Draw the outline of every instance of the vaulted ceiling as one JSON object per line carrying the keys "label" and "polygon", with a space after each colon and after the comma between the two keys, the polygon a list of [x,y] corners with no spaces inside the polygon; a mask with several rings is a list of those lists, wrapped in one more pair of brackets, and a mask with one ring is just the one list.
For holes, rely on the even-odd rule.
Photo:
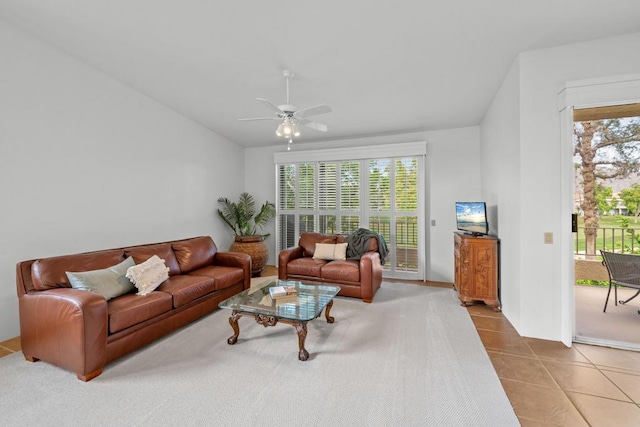
{"label": "vaulted ceiling", "polygon": [[399,1],[366,0],[318,1],[118,0],[0,0],[0,17],[223,136],[246,147],[273,145],[281,140],[275,136],[276,121],[240,122],[237,118],[268,116],[272,112],[254,98],[263,97],[278,105],[286,102],[284,68],[296,73],[290,85],[291,103],[303,108],[325,103],[334,111],[313,118],[328,125],[326,134],[305,127],[296,143],[477,125],[514,60],[520,52],[640,31],[640,0],[489,0],[435,1],[423,0]]}

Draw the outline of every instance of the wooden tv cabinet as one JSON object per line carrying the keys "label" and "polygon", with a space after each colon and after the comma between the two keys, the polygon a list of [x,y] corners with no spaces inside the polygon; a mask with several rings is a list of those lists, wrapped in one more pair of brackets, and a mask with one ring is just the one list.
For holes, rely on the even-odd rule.
{"label": "wooden tv cabinet", "polygon": [[454,259],[455,267],[454,286],[463,307],[480,301],[491,307],[496,311],[500,311],[499,288],[499,239],[492,236],[475,236],[455,231],[454,236]]}

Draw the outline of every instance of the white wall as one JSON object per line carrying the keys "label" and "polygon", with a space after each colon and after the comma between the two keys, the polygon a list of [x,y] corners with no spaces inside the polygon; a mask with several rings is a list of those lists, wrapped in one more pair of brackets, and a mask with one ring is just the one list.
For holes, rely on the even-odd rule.
{"label": "white wall", "polygon": [[[427,237],[429,244],[427,248],[427,280],[453,282],[453,232],[455,228],[455,201],[464,200],[478,200],[481,195],[481,174],[479,136],[479,127],[457,129],[414,133],[333,141],[318,143],[294,143],[292,149],[299,151],[316,149],[361,146],[408,142],[427,141]],[[245,150],[245,190],[253,194],[261,204],[264,200],[276,201],[273,153],[287,150],[285,141],[280,145],[260,148],[250,148]],[[272,222],[266,231],[273,234],[268,240],[270,251],[269,265],[276,265],[275,222]],[[430,226],[430,219],[436,219],[436,227]],[[265,179],[266,175],[272,178]]]}
{"label": "white wall", "polygon": [[504,314],[517,329],[519,325],[520,289],[520,277],[521,265],[520,252],[521,230],[519,218],[521,214],[520,175],[521,166],[520,149],[520,87],[519,61],[516,60],[505,78],[483,120],[481,130],[483,199],[487,204],[491,233],[501,239],[500,251],[501,261],[500,282],[501,300]]}
{"label": "white wall", "polygon": [[[481,187],[482,179],[482,160],[481,156],[479,126],[458,129],[428,132],[424,137],[428,141],[427,170],[427,183],[430,193],[427,205],[427,226],[430,232],[427,253],[427,279],[433,281],[454,282],[453,233],[456,229],[455,201],[482,201]],[[436,227],[430,226],[430,220],[436,220]]]}
{"label": "white wall", "polygon": [[42,257],[210,234],[222,248],[226,249],[231,241],[230,235],[214,216],[216,200],[222,194],[234,197],[244,188],[244,160],[241,148],[126,86],[102,74],[0,19],[0,191],[3,201],[0,211],[0,341],[19,335],[15,273],[15,266],[18,261]]}
{"label": "white wall", "polygon": [[[505,313],[521,335],[553,340],[561,340],[562,296],[561,239],[573,239],[570,233],[560,234],[562,222],[570,219],[560,217],[562,193],[561,170],[572,165],[560,163],[561,145],[558,93],[567,81],[639,73],[640,69],[640,33],[524,53],[519,57],[518,72],[520,102],[494,103],[488,112],[482,126],[484,157],[491,158],[494,165],[515,163],[520,165],[519,173],[506,169],[484,184],[484,191],[488,193],[496,191],[492,183],[499,179],[506,180],[519,179],[519,188],[497,188],[500,233],[504,255],[506,245],[517,245],[521,262],[512,265],[503,259],[503,271],[508,272],[508,282],[505,286],[513,287],[515,298],[510,297],[505,307]],[[497,133],[501,122],[506,125],[515,117],[507,107],[519,108],[519,150],[505,154],[500,145],[493,146],[489,139]],[[520,211],[511,216],[505,215],[512,200],[520,200]],[[553,232],[555,242],[551,245],[543,244],[544,232]],[[495,173],[485,170],[485,175]],[[510,241],[513,235],[518,241]],[[514,84],[510,83],[512,93]]]}

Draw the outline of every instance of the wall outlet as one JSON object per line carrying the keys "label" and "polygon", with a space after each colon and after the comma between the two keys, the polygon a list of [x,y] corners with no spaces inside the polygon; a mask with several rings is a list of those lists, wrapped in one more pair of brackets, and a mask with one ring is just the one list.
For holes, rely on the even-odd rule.
{"label": "wall outlet", "polygon": [[544,235],[544,244],[553,244],[553,233],[551,232],[545,232]]}
{"label": "wall outlet", "polygon": [[434,227],[436,226],[436,221],[437,220],[433,219],[431,221],[431,226]]}

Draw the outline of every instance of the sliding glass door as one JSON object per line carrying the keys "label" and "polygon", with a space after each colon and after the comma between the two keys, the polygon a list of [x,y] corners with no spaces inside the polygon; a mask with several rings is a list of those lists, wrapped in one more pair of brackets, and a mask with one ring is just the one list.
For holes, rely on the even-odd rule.
{"label": "sliding glass door", "polygon": [[408,156],[406,157],[337,161],[308,162],[277,164],[277,185],[278,189],[277,204],[277,236],[278,250],[296,245],[299,234],[306,231],[326,233],[348,234],[359,228],[367,228],[378,233],[385,239],[389,253],[384,265],[384,277],[420,280],[424,278],[424,242],[422,228],[425,209],[423,199],[423,156]]}
{"label": "sliding glass door", "polygon": [[389,159],[377,159],[369,161],[368,204],[369,209],[365,212],[368,216],[368,228],[384,236],[390,252],[385,268],[388,272],[389,277],[412,279],[422,278],[417,274],[420,270],[419,254],[422,242],[419,224],[419,220],[421,212],[420,204],[419,165],[421,158],[415,157]]}

